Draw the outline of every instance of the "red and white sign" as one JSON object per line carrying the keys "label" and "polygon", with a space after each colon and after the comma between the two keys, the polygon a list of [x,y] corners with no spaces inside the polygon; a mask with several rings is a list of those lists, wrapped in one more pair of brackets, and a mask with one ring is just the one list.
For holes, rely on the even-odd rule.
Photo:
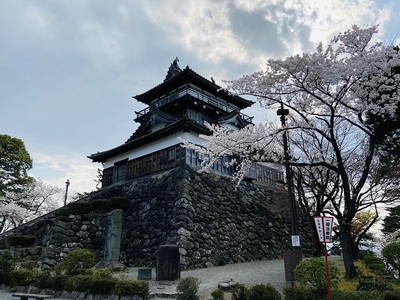
{"label": "red and white sign", "polygon": [[314,220],[316,228],[318,235],[319,241],[325,243],[331,243],[332,241],[333,218],[333,217],[314,216]]}
{"label": "red and white sign", "polygon": [[314,216],[314,220],[316,228],[318,235],[319,241],[323,243],[325,252],[325,256],[326,276],[326,281],[328,296],[328,300],[330,300],[330,280],[329,275],[328,258],[328,254],[327,250],[326,243],[331,243],[332,241],[333,218],[333,217],[318,216]]}

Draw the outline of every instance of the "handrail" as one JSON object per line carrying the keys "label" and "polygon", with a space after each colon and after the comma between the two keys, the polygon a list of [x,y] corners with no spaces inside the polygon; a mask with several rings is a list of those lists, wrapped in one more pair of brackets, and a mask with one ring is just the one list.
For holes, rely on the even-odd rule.
{"label": "handrail", "polygon": [[[157,107],[161,107],[174,101],[181,98],[186,95],[189,95],[205,103],[210,104],[220,109],[229,113],[235,109],[228,104],[221,103],[217,98],[213,98],[202,93],[190,87],[189,88],[185,87],[183,90],[179,90],[174,93],[164,97],[158,100],[154,103]],[[148,107],[138,112],[135,111],[136,115],[136,118],[140,118],[144,116],[150,112],[150,108]],[[251,123],[253,118],[246,115],[240,112],[240,116],[247,122]]]}

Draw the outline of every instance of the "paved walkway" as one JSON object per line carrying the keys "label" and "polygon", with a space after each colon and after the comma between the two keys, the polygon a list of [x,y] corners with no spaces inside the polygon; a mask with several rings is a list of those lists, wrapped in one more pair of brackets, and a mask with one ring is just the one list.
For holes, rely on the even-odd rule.
{"label": "paved walkway", "polygon": [[[279,290],[282,290],[286,285],[284,267],[284,263],[282,259],[277,260],[261,261],[233,264],[210,268],[199,269],[181,272],[181,278],[185,278],[190,276],[200,279],[201,281],[198,294],[201,300],[204,299],[213,299],[210,295],[212,291],[216,289],[221,281],[232,280],[237,282],[246,286],[251,286],[259,284],[265,284],[269,283]],[[150,284],[150,292],[156,295],[167,294],[175,294],[177,282],[169,283],[166,285],[161,284],[151,279]],[[156,297],[152,299],[162,299],[162,297]]]}
{"label": "paved walkway", "polygon": [[[284,263],[282,259],[277,260],[261,261],[234,264],[216,267],[184,271],[181,272],[181,278],[185,278],[190,276],[197,278],[201,281],[198,294],[201,300],[206,299],[213,299],[210,295],[213,290],[217,288],[219,282],[231,279],[246,286],[252,286],[258,284],[265,284],[269,283],[281,291],[286,285],[284,270]],[[155,281],[155,271],[153,268],[153,279],[149,281],[150,293],[154,295],[153,300],[169,298],[176,294],[176,290],[177,282],[159,282]],[[130,268],[120,275],[130,279],[137,279],[137,268]],[[14,299],[11,294],[0,290],[0,300],[9,300]]]}

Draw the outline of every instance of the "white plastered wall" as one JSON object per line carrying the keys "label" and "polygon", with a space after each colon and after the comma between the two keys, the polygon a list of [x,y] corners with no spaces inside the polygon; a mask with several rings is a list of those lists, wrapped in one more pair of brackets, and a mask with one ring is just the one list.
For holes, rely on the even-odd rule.
{"label": "white plastered wall", "polygon": [[150,143],[138,148],[136,148],[130,151],[114,157],[108,160],[104,164],[104,169],[108,168],[113,167],[116,162],[126,159],[130,160],[138,158],[146,155],[175,145],[180,143],[179,136],[182,140],[186,140],[196,144],[200,144],[204,141],[199,138],[196,134],[188,132],[178,132],[178,133],[168,136],[162,139],[158,139]]}

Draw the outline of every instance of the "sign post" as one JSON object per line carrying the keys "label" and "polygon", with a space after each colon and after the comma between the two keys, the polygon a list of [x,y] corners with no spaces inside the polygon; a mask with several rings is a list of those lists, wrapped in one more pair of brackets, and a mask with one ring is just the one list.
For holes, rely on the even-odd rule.
{"label": "sign post", "polygon": [[328,255],[327,250],[326,243],[331,243],[332,241],[333,218],[334,217],[315,216],[314,215],[314,220],[319,240],[324,246],[325,261],[326,269],[326,274],[327,294],[328,300],[330,300],[331,299],[330,294],[330,278],[329,274]]}

